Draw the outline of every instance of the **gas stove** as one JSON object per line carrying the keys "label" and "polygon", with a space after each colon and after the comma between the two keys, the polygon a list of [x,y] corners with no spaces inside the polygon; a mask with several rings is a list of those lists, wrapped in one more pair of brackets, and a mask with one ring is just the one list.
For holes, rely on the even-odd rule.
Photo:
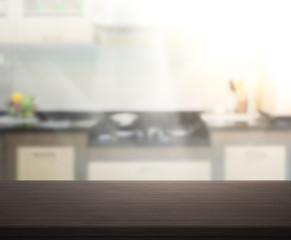
{"label": "gas stove", "polygon": [[[129,144],[136,145],[207,145],[209,142],[208,129],[198,113],[194,112],[154,112],[132,113],[104,113],[102,119],[94,128],[91,133],[91,141],[97,144],[104,145],[112,144],[117,145]],[[135,115],[135,121],[125,126],[112,120],[112,116],[117,114]]]}

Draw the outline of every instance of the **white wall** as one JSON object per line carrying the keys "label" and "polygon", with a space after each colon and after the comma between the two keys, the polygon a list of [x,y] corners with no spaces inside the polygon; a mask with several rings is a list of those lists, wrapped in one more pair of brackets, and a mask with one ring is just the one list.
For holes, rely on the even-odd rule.
{"label": "white wall", "polygon": [[[262,28],[262,34],[261,51],[263,55],[264,62],[263,69],[263,77],[264,86],[263,90],[262,107],[263,111],[275,116],[291,116],[291,94],[290,96],[291,80],[290,64],[291,56],[291,35],[289,30],[291,18],[289,11],[291,6],[291,2],[286,0],[281,1],[269,1],[265,8],[268,10],[265,18],[264,28]],[[268,17],[272,15],[272,18]]]}
{"label": "white wall", "polygon": [[[242,79],[252,86],[256,84],[258,67],[257,62],[257,52],[252,40],[246,37],[253,29],[244,29],[244,21],[241,14],[225,10],[225,5],[236,11],[244,6],[244,14],[249,13],[246,6],[241,3],[237,6],[228,1],[222,1],[220,5],[213,1],[201,4],[201,1],[183,1],[190,4],[191,8],[175,8],[177,2],[171,1],[166,17],[170,16],[171,10],[176,13],[173,23],[179,23],[172,32],[165,35],[158,31],[154,30],[150,32],[103,32],[103,45],[92,45],[94,31],[91,22],[92,17],[104,8],[108,7],[104,1],[87,1],[86,13],[83,19],[76,17],[24,17],[21,13],[21,0],[15,0],[18,4],[18,10],[14,9],[11,23],[16,32],[13,42],[23,45],[21,51],[16,57],[14,72],[14,90],[21,91],[35,96],[40,108],[46,110],[201,110],[210,109],[224,104],[229,88],[228,83],[229,79]],[[186,25],[186,29],[180,28],[190,20],[195,22],[192,28]],[[160,7],[165,6],[157,3],[155,9],[156,17]],[[83,46],[84,48],[83,58],[78,57]],[[55,44],[43,45],[42,43],[51,41]],[[178,30],[180,37],[173,37]],[[66,41],[64,45],[57,45],[56,42],[62,43]],[[214,6],[209,10],[209,5]],[[67,50],[62,51],[62,46]]]}
{"label": "white wall", "polygon": [[199,48],[194,51],[190,64],[187,58],[183,60],[181,56],[180,63],[176,63],[177,53],[169,53],[163,48],[143,47],[111,47],[92,45],[48,45],[44,46],[38,45],[31,46],[30,45],[14,47],[15,57],[13,72],[14,83],[13,87],[15,91],[19,91],[36,97],[40,110],[89,110],[109,111],[120,110],[142,110],[146,111],[157,110],[202,110],[211,108],[223,103],[223,100],[229,92],[228,83],[231,74],[225,63],[216,64],[214,59],[204,58],[204,52],[199,52]]}

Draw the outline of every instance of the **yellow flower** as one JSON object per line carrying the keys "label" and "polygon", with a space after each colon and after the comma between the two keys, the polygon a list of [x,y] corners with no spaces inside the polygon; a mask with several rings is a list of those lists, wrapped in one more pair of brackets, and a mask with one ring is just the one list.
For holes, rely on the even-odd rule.
{"label": "yellow flower", "polygon": [[11,101],[14,103],[18,103],[22,102],[23,98],[22,94],[17,92],[15,92],[12,96]]}

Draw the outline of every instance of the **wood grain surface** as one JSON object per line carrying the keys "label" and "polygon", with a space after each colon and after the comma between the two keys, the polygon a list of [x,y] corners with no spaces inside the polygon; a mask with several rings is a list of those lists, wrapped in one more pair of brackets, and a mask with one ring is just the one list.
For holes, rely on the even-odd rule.
{"label": "wood grain surface", "polygon": [[170,181],[158,182],[151,181],[141,182],[131,181],[133,182],[0,182],[0,236],[81,236],[85,237],[100,236],[187,236],[208,237],[215,236],[260,237],[269,236],[291,237],[291,183],[287,181],[269,182],[258,181],[254,182],[194,182],[188,181],[175,182]]}

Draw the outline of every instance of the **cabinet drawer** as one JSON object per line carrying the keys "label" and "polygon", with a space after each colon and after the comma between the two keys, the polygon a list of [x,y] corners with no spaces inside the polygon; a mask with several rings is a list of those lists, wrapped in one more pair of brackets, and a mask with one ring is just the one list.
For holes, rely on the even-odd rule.
{"label": "cabinet drawer", "polygon": [[74,168],[75,163],[74,148],[70,147],[20,147],[17,149],[16,176],[16,180],[73,180],[74,178],[75,166]]}
{"label": "cabinet drawer", "polygon": [[286,148],[283,146],[267,145],[265,146],[227,146],[224,153],[225,175],[225,180],[286,180],[286,168],[287,161],[286,157]]}
{"label": "cabinet drawer", "polygon": [[91,161],[88,166],[88,174],[89,180],[211,180],[211,168],[210,161],[206,160],[183,160],[179,159],[170,161],[164,161],[158,160],[156,161],[151,159],[147,161],[141,161],[137,160],[133,161],[119,161],[105,160]]}

